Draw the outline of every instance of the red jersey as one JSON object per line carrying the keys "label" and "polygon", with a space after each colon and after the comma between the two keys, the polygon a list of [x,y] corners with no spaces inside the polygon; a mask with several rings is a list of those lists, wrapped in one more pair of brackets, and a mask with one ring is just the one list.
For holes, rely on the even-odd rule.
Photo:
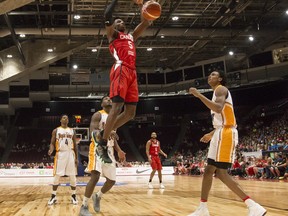
{"label": "red jersey", "polygon": [[241,166],[239,162],[237,160],[236,162],[234,162],[232,167],[234,168],[232,169],[241,168]]}
{"label": "red jersey", "polygon": [[110,52],[115,59],[116,61],[116,63],[121,62],[126,66],[130,68],[135,69],[136,56],[136,52],[135,47],[133,36],[130,34],[126,34],[122,32],[118,32],[117,38],[112,41],[109,45]]}
{"label": "red jersey", "polygon": [[154,139],[150,139],[151,145],[150,144],[149,154],[152,156],[158,156],[160,149],[160,142],[158,140]]}

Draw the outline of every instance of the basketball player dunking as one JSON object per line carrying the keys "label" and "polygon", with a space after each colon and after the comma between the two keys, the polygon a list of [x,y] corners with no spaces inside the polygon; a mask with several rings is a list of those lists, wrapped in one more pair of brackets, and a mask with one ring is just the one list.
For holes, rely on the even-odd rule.
{"label": "basketball player dunking", "polygon": [[[110,135],[111,131],[118,128],[130,120],[135,116],[137,101],[138,103],[138,89],[136,69],[135,65],[136,61],[135,41],[139,38],[146,28],[150,25],[149,21],[142,19],[141,23],[137,26],[132,34],[125,33],[126,28],[123,20],[118,18],[114,20],[112,16],[113,12],[118,0],[112,0],[110,4],[107,7],[105,13],[105,24],[108,41],[110,42],[109,48],[112,55],[115,59],[115,62],[110,72],[110,97],[112,100],[112,108],[108,116],[104,132],[101,132],[101,139],[98,140],[99,146],[103,148],[103,153],[101,156],[106,163],[112,162],[109,158],[107,152],[107,140]],[[133,1],[138,4],[141,9],[142,6],[142,1],[137,1]],[[121,113],[123,105],[125,110]]]}
{"label": "basketball player dunking", "polygon": [[[112,163],[107,163],[99,157],[99,152],[98,145],[92,137],[89,149],[89,159],[87,167],[84,172],[91,173],[91,177],[86,187],[82,205],[80,211],[80,216],[88,216],[92,215],[88,209],[88,202],[100,177],[100,174],[107,179],[106,180],[102,188],[97,193],[92,196],[93,202],[93,207],[96,212],[100,212],[100,202],[102,195],[109,191],[112,188],[116,181],[116,161],[114,155],[114,149],[117,151],[119,160],[121,161],[125,161],[125,154],[119,146],[115,137],[110,137],[107,144],[108,148],[108,155]],[[92,132],[99,131],[104,129],[107,118],[112,106],[112,102],[108,96],[104,96],[101,102],[101,106],[103,109],[93,114],[90,125],[90,131]]]}
{"label": "basketball player dunking", "polygon": [[156,171],[158,172],[159,183],[159,187],[160,189],[164,189],[165,187],[162,183],[162,165],[160,160],[159,153],[161,153],[166,159],[167,157],[167,156],[161,149],[160,145],[160,141],[156,139],[157,137],[157,136],[156,132],[152,132],[151,135],[151,139],[147,141],[146,146],[146,154],[148,158],[150,164],[152,168],[152,172],[151,172],[149,181],[148,186],[149,189],[153,189],[152,180]]}
{"label": "basketball player dunking", "polygon": [[216,176],[231,190],[243,200],[247,206],[249,210],[248,216],[262,216],[266,214],[266,210],[262,206],[255,202],[245,193],[237,182],[228,174],[227,170],[232,164],[236,147],[238,143],[238,132],[236,128],[236,121],[234,113],[232,98],[228,89],[224,86],[226,82],[226,78],[224,73],[219,71],[213,71],[208,77],[208,83],[214,91],[212,100],[208,99],[195,88],[190,88],[189,93],[200,99],[211,111],[212,119],[214,130],[209,133],[204,135],[199,141],[206,143],[210,142],[210,147],[208,153],[208,164],[204,172],[202,183],[201,198],[200,205],[196,211],[189,216],[209,216],[209,212],[207,206],[208,195],[212,185],[213,175],[216,171]]}
{"label": "basketball player dunking", "polygon": [[70,177],[70,184],[72,192],[71,200],[74,205],[78,204],[76,197],[76,188],[77,162],[78,164],[77,155],[77,151],[76,138],[73,128],[68,127],[69,119],[67,115],[62,115],[60,120],[61,126],[53,130],[49,149],[48,153],[49,157],[55,149],[56,150],[56,154],[54,158],[54,177],[52,189],[52,194],[50,200],[48,201],[48,205],[53,205],[57,201],[56,197],[56,193],[59,183],[60,177],[66,175]]}

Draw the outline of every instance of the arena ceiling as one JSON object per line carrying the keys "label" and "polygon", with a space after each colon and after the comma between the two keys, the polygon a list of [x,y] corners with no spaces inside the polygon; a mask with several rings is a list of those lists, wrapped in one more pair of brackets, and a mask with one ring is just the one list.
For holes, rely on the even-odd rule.
{"label": "arena ceiling", "polygon": [[[149,68],[152,72],[154,68],[175,69],[192,65],[200,61],[225,56],[231,49],[235,54],[239,53],[249,56],[274,46],[285,46],[288,42],[288,16],[286,12],[288,5],[288,0],[158,0],[162,7],[162,14],[137,42],[137,65],[141,73],[141,68]],[[36,42],[41,40],[48,41],[60,41],[65,40],[69,43],[87,43],[70,52],[60,55],[48,64],[55,66],[64,66],[76,63],[81,68],[90,69],[109,68],[113,62],[108,49],[108,42],[105,36],[105,31],[103,23],[103,13],[110,0],[0,0],[1,23],[0,30],[0,47],[2,51],[11,47],[16,47],[22,61],[27,60],[21,44],[28,41]],[[130,0],[119,0],[114,14],[120,17],[126,22],[129,32],[133,30],[140,20],[138,7]],[[253,36],[255,40],[249,41],[249,36]],[[79,15],[81,19],[75,19],[74,15]],[[24,38],[20,38],[20,34],[25,34]],[[175,22],[172,17],[179,17]],[[92,49],[97,49],[97,52],[92,52]],[[151,47],[153,51],[146,51]]]}

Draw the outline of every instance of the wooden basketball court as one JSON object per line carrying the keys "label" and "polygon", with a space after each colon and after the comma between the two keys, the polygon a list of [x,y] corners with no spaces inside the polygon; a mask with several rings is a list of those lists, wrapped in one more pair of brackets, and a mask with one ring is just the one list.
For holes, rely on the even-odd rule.
{"label": "wooden basketball court", "polygon": [[[97,214],[93,212],[92,201],[90,201],[89,209],[93,215],[110,216],[184,216],[194,211],[199,203],[200,192],[202,177],[180,176],[163,176],[163,182],[167,188],[158,190],[158,180],[156,175],[153,180],[154,190],[147,189],[148,176],[137,176],[117,177],[118,184],[108,193],[104,195],[101,201],[101,212]],[[49,185],[52,181],[52,177],[40,178],[0,178],[0,216],[39,216],[43,215],[48,216],[69,216],[78,215],[82,202],[85,186],[78,186],[77,191],[79,205],[72,205],[70,199],[70,187],[66,186],[60,186],[57,193],[58,203],[50,207],[46,205],[51,195],[51,186]],[[238,180],[240,184],[251,197],[268,209],[267,216],[279,216],[288,215],[287,198],[287,192],[288,182],[279,181]],[[233,194],[226,186],[221,183],[219,179],[215,178],[212,188],[208,204],[211,216],[240,216],[247,215],[247,210],[246,205]],[[86,183],[90,177],[78,177],[77,180],[79,184]],[[61,183],[69,182],[68,178],[62,178]],[[104,180],[101,178],[99,182],[103,184]],[[97,186],[95,192],[101,187]]]}

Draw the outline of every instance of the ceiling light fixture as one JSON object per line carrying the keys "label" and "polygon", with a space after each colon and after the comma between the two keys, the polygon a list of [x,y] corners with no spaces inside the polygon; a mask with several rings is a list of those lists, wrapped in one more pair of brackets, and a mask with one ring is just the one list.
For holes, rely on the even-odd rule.
{"label": "ceiling light fixture", "polygon": [[162,38],[165,38],[165,36],[163,35],[159,36]]}
{"label": "ceiling light fixture", "polygon": [[174,21],[176,21],[180,18],[176,16],[172,17],[173,22]]}
{"label": "ceiling light fixture", "polygon": [[51,53],[52,51],[53,53],[53,49],[52,48],[48,48],[47,51]]}
{"label": "ceiling light fixture", "polygon": [[78,67],[79,66],[75,64],[74,66],[73,64],[73,69],[77,69]]}
{"label": "ceiling light fixture", "polygon": [[74,15],[74,19],[78,20],[79,19],[82,17],[79,15]]}
{"label": "ceiling light fixture", "polygon": [[249,36],[249,41],[254,41],[254,37],[253,36]]}
{"label": "ceiling light fixture", "polygon": [[94,52],[97,52],[97,49],[95,48],[90,51]]}
{"label": "ceiling light fixture", "polygon": [[285,13],[286,13],[287,16],[288,14],[288,10],[287,9]]}
{"label": "ceiling light fixture", "polygon": [[148,50],[146,51],[152,51],[152,48],[150,47],[146,49]]}
{"label": "ceiling light fixture", "polygon": [[20,34],[21,39],[22,38],[25,38],[27,36],[24,34]]}
{"label": "ceiling light fixture", "polygon": [[234,55],[234,52],[233,51],[229,51],[229,55],[232,55],[230,56]]}
{"label": "ceiling light fixture", "polygon": [[7,58],[12,58],[14,56],[10,54],[9,55],[8,53]]}

